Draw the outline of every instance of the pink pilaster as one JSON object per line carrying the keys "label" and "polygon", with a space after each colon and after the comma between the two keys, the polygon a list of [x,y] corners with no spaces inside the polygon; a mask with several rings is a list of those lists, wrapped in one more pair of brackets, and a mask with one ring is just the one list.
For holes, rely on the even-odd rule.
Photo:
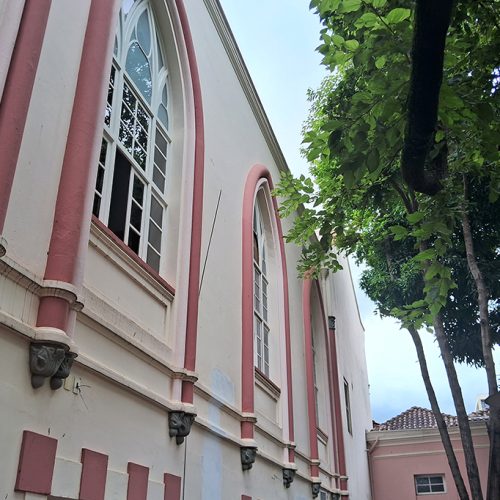
{"label": "pink pilaster", "polygon": [[[198,302],[200,271],[203,201],[204,167],[204,156],[205,152],[204,137],[204,125],[201,87],[195,51],[185,7],[182,0],[176,0],[176,4],[184,37],[184,41],[186,48],[191,76],[194,103],[195,123],[195,146],[194,169],[192,208],[191,240],[188,291],[188,295],[184,366],[187,370],[194,371],[196,363],[197,330],[198,314]],[[186,403],[193,403],[194,393],[193,381],[183,381],[182,390],[182,401]]]}
{"label": "pink pilaster", "polygon": [[[89,236],[91,216],[91,204],[96,172],[109,68],[111,63],[113,39],[120,0],[103,1],[99,0],[92,0],[88,20],[70,125],[59,185],[49,250],[45,272],[45,279],[64,282],[79,287],[82,281],[84,256]],[[58,328],[69,334],[68,327],[69,304],[65,299],[57,297],[41,297],[36,326]]]}

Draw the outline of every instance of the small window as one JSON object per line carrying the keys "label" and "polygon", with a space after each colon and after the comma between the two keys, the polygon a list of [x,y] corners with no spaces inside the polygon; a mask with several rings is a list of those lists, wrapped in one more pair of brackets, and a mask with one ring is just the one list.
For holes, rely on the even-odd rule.
{"label": "small window", "polygon": [[348,431],[352,436],[352,423],[351,414],[350,399],[349,384],[344,378],[344,391],[345,401],[346,415],[347,427]]}
{"label": "small window", "polygon": [[437,475],[419,475],[415,476],[415,486],[417,495],[421,495],[439,493],[444,493],[446,492],[445,488],[444,475],[439,474]]}

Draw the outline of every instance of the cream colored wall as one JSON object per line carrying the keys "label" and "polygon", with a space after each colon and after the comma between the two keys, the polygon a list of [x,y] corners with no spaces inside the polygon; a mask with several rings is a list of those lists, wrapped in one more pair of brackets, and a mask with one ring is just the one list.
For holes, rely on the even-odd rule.
{"label": "cream colored wall", "polygon": [[16,37],[24,6],[24,0],[19,0],[14,2],[10,0],[0,0],[0,46],[2,49],[0,52],[0,100],[3,93],[8,70],[14,48]]}
{"label": "cream colored wall", "polygon": [[62,0],[54,0],[51,7],[25,128],[5,224],[4,235],[8,243],[9,253],[22,266],[39,276],[44,274],[47,253],[49,245],[59,178],[63,159],[71,114],[90,0],[73,3]]}

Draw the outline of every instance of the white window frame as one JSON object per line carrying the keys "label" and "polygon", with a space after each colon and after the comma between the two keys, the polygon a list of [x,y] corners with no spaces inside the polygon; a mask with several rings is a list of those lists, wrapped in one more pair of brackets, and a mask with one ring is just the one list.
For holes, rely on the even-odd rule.
{"label": "white window frame", "polygon": [[343,381],[344,392],[345,404],[346,417],[347,427],[349,434],[353,435],[352,422],[352,415],[350,398],[350,390],[348,381],[344,378]]}
{"label": "white window frame", "polygon": [[[172,129],[171,93],[165,53],[152,9],[148,0],[140,0],[135,2],[123,1],[117,32],[111,72],[114,74],[112,86],[110,82],[103,135],[103,146],[100,155],[93,210],[93,214],[109,227],[113,190],[118,153],[124,157],[130,168],[127,199],[120,204],[126,207],[123,234],[114,233],[145,262],[157,272],[161,274],[165,264],[164,251],[166,246],[164,241],[167,230],[167,192],[170,158],[171,136],[168,129]],[[151,77],[151,103],[144,97],[125,68],[130,47],[135,43],[140,43],[138,35],[134,41],[135,30],[141,18],[146,11],[149,22],[150,37],[148,54],[142,53],[148,60]],[[138,126],[138,120],[133,121],[132,139],[136,142],[141,130],[146,134],[147,147],[143,150],[145,157],[142,168],[136,157],[138,149],[133,149],[134,154],[128,149],[120,137],[122,117],[125,109],[124,94],[125,84],[136,100],[134,113],[140,106],[147,116],[147,130]],[[139,206],[133,199],[134,179],[138,179],[144,187],[140,212],[140,229],[132,225],[132,210],[135,205],[137,215]],[[159,107],[164,104],[163,118],[166,114],[166,124],[159,119]],[[133,245],[130,237],[132,232],[138,235],[138,244]]]}
{"label": "white window frame", "polygon": [[[415,491],[418,496],[428,495],[445,494],[447,493],[446,484],[444,474],[437,473],[435,474],[423,474],[415,475],[414,477]],[[424,485],[418,485],[416,481],[420,479],[421,480],[425,479],[428,482]],[[424,487],[429,486],[429,492],[419,491],[419,487]],[[432,483],[431,480],[433,478],[440,478],[442,482],[436,483],[437,482]],[[437,486],[442,486],[442,491],[436,491],[432,488]]]}
{"label": "white window frame", "polygon": [[270,378],[270,340],[271,330],[269,320],[269,299],[268,295],[269,289],[268,264],[267,258],[268,254],[265,225],[262,212],[259,201],[259,193],[257,193],[254,206],[253,219],[252,227],[253,231],[253,283],[254,339],[255,365],[266,377]]}

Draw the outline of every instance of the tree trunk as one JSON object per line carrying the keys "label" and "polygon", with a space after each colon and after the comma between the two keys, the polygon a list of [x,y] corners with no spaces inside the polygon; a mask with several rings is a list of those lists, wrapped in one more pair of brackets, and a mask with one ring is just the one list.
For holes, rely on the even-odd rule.
{"label": "tree trunk", "polygon": [[408,330],[413,340],[416,350],[422,376],[431,407],[436,420],[437,425],[450,468],[459,496],[460,500],[469,500],[469,496],[462,476],[459,467],[456,456],[454,452],[445,421],[439,407],[438,403],[430,378],[427,366],[425,355],[419,334],[416,329],[410,327]]}
{"label": "tree trunk", "polygon": [[439,313],[434,320],[434,329],[447,375],[450,388],[456,411],[465,459],[467,474],[472,497],[475,500],[482,500],[483,498],[477,464],[468,417],[466,411],[461,388],[459,383],[445,331],[441,314]]}
{"label": "tree trunk", "polygon": [[[462,226],[467,259],[468,267],[476,288],[479,311],[482,350],[487,378],[489,393],[490,397],[498,392],[495,364],[492,353],[491,332],[488,309],[489,293],[476,259],[472,234],[468,213],[467,205],[469,197],[468,182],[464,175],[464,197],[466,205],[462,215]],[[490,444],[491,449],[488,482],[487,500],[498,500],[500,496],[500,441],[499,437],[500,431],[500,411],[497,407],[490,408],[489,428]]]}

